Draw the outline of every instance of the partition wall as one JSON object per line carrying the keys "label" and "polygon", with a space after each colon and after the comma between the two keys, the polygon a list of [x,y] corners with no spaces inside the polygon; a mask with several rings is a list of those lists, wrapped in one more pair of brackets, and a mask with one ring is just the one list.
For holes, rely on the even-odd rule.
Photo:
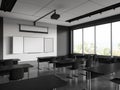
{"label": "partition wall", "polygon": [[120,56],[120,21],[118,21],[116,22],[109,23],[93,26],[92,26],[84,28],[77,29],[73,30],[73,53],[89,54],[107,55],[108,56]]}

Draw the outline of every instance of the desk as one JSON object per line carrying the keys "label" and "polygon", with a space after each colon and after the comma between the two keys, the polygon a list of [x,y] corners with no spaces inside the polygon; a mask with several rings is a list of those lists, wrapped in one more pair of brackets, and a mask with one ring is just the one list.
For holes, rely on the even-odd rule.
{"label": "desk", "polygon": [[8,72],[8,74],[11,70],[16,69],[22,68],[27,69],[28,69],[28,79],[29,77],[29,68],[34,66],[30,65],[31,64],[17,64],[15,65],[4,66],[0,66],[0,73],[4,72]]}
{"label": "desk", "polygon": [[37,78],[35,78],[24,80],[14,82],[2,84],[0,84],[0,90],[51,90],[57,88],[62,87],[68,84],[67,83],[67,82],[61,79],[54,75],[47,75],[45,76],[41,76]]}
{"label": "desk", "polygon": [[[69,60],[67,57],[67,61],[65,58],[65,60],[53,61],[54,67],[54,74],[56,74],[56,68],[66,67],[71,66],[75,71],[74,67],[75,68],[77,69],[79,65],[77,65],[81,62],[80,61],[73,59],[70,58]],[[65,70],[65,68],[63,69]],[[72,70],[72,69],[71,68],[71,70]],[[66,71],[64,71],[64,72],[65,72]]]}
{"label": "desk", "polygon": [[38,72],[40,68],[39,62],[48,62],[48,69],[49,67],[49,62],[51,61],[56,57],[39,57],[37,58],[38,68]]}
{"label": "desk", "polygon": [[5,60],[9,60],[13,61],[13,64],[18,64],[18,61],[20,61],[20,59],[0,59],[0,65],[4,65],[5,61]]}
{"label": "desk", "polygon": [[89,72],[91,72],[105,75],[108,74],[119,71],[120,69],[120,63],[114,63],[110,64],[107,64],[101,65],[97,67],[87,68],[83,70],[85,70]]}
{"label": "desk", "polygon": [[60,60],[58,61],[53,61],[54,67],[55,68],[64,67],[68,66],[72,66],[75,62],[75,60]]}
{"label": "desk", "polygon": [[67,58],[63,60],[59,60],[53,61],[54,67],[56,68],[69,66],[74,66],[77,62],[79,64],[83,63],[83,61],[79,59],[75,59]]}
{"label": "desk", "polygon": [[[97,67],[87,68],[82,70],[85,70],[89,72],[89,76],[90,80],[91,80],[91,73],[95,73],[100,75],[97,76],[102,75],[106,75],[111,73],[120,71],[120,63],[114,63],[110,64],[105,64]],[[91,85],[88,85],[90,86],[89,89],[90,90],[91,90]],[[90,82],[89,80],[90,84],[91,84],[91,81]]]}

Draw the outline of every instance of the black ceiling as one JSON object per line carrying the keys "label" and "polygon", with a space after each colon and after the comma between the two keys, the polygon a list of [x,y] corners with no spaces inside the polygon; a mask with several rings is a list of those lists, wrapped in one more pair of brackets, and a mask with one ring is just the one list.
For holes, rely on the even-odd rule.
{"label": "black ceiling", "polygon": [[0,8],[0,10],[5,11],[11,12],[17,0],[2,0]]}

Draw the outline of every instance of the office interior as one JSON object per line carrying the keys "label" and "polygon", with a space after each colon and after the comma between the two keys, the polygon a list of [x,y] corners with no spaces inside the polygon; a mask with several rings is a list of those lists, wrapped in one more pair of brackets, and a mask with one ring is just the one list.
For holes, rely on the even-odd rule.
{"label": "office interior", "polygon": [[[58,87],[56,86],[50,90],[93,90],[119,90],[120,78],[119,66],[120,54],[120,41],[119,37],[120,29],[119,31],[120,25],[120,0],[0,0],[0,63],[4,63],[5,60],[13,61],[15,65],[21,65],[25,68],[27,68],[27,70],[23,72],[24,76],[17,80],[10,80],[10,75],[6,74],[0,76],[0,87],[4,89],[2,84],[17,82],[24,80],[31,80],[32,78],[36,78],[44,76],[54,75],[67,82],[67,85],[61,85]],[[62,59],[62,63],[66,63],[66,60],[70,60],[70,63],[62,66],[57,65],[57,61],[61,61]],[[93,71],[98,69],[97,67],[107,70],[103,72]],[[79,62],[79,67],[73,68],[76,61],[78,61],[77,66]],[[87,60],[90,65],[86,69],[87,64]],[[71,75],[77,73],[76,77]],[[4,65],[0,64],[0,67],[4,67]],[[49,90],[48,88],[44,90]],[[18,66],[16,67],[20,67],[22,66]],[[112,70],[108,69],[112,68]],[[69,77],[65,77],[68,75]],[[72,68],[69,67],[73,66]]]}

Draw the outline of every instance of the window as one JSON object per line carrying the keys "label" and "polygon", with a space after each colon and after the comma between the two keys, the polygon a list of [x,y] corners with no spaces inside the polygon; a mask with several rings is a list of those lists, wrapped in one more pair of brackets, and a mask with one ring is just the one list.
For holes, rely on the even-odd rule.
{"label": "window", "polygon": [[120,29],[119,30],[120,26],[120,21],[117,22],[104,24],[96,26],[90,27],[85,28],[76,30],[73,31],[73,53],[78,53],[91,54],[95,54],[93,53],[100,55],[105,55],[120,56]]}
{"label": "window", "polygon": [[82,29],[77,29],[79,30],[74,30],[73,33],[73,53],[82,53]]}
{"label": "window", "polygon": [[82,29],[84,30],[84,53],[87,54],[94,54],[94,27],[90,27]]}
{"label": "window", "polygon": [[115,56],[120,56],[120,22],[116,22],[112,23],[112,55]]}
{"label": "window", "polygon": [[96,53],[100,55],[111,55],[110,50],[111,52],[110,45],[111,44],[110,41],[111,41],[110,38],[110,31],[111,33],[110,29],[111,25],[109,24],[104,24],[102,25],[96,26]]}

